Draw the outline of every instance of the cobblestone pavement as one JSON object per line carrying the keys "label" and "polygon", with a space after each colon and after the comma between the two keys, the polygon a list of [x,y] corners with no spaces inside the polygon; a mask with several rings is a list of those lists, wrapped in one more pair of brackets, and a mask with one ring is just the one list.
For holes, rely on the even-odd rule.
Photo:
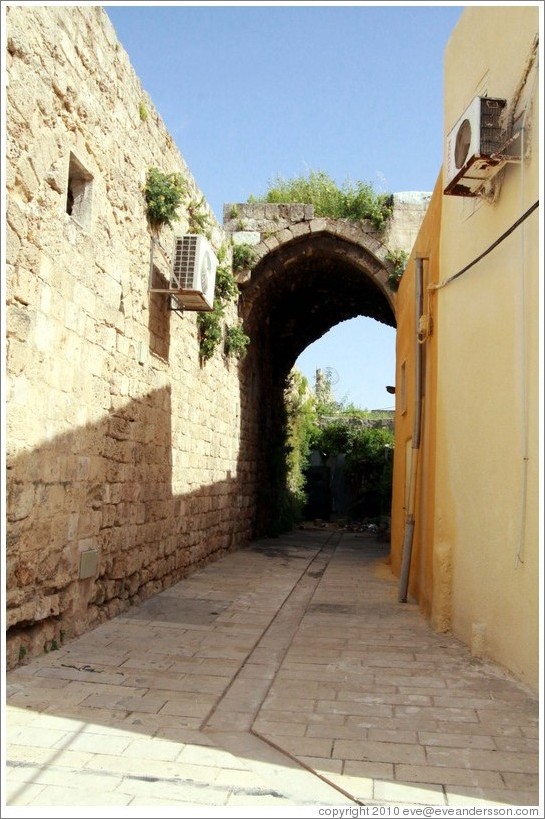
{"label": "cobblestone pavement", "polygon": [[398,604],[396,583],[387,566],[388,547],[364,534],[320,529],[294,531],[278,539],[260,540],[217,561],[115,619],[6,675],[5,806],[40,807],[128,806],[207,806],[220,810],[235,806],[455,806],[538,806],[538,699],[496,666],[474,659],[467,648],[450,636],[433,633],[413,603]]}

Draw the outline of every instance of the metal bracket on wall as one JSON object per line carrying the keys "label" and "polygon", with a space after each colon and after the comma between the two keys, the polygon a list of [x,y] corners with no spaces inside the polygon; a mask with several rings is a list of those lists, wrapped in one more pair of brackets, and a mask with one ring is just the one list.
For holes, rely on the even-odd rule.
{"label": "metal bracket on wall", "polygon": [[170,295],[167,306],[167,310],[181,314],[184,312],[184,306],[175,295]]}
{"label": "metal bracket on wall", "polygon": [[[184,312],[184,307],[178,296],[172,293],[170,278],[169,279],[161,273],[159,266],[155,264],[156,257],[155,252],[158,248],[163,261],[167,263],[170,272],[172,261],[171,256],[158,240],[151,236],[150,245],[150,258],[149,269],[148,292],[151,293],[167,294],[167,310],[181,314]],[[158,276],[162,279],[159,283],[155,282]]]}

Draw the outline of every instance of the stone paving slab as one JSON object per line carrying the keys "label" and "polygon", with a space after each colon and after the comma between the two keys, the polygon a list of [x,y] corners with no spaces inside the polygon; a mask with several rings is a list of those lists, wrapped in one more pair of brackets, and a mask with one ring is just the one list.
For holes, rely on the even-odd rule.
{"label": "stone paving slab", "polygon": [[[408,804],[453,805],[475,796],[479,804],[508,805],[538,805],[538,743],[528,741],[538,724],[538,701],[527,689],[494,666],[472,658],[465,646],[451,637],[433,632],[421,617],[416,604],[397,604],[397,584],[385,573],[387,552],[379,543],[357,535],[344,535],[329,563],[253,726],[254,731],[320,771],[321,775],[364,804]],[[305,677],[309,680],[306,698],[293,696],[295,679],[304,683]],[[294,707],[297,712],[298,733],[281,733],[293,718]],[[526,774],[517,787],[511,777]],[[338,655],[329,650],[336,642]],[[329,649],[321,651],[322,640]]]}
{"label": "stone paving slab", "polygon": [[4,800],[7,809],[93,805],[135,809],[145,806],[275,807],[337,805],[538,805],[538,709],[536,697],[496,667],[473,659],[465,647],[449,636],[432,633],[414,604],[397,604],[397,587],[386,565],[387,547],[363,534],[299,530],[273,540],[260,540],[221,559],[113,620],[6,675],[6,739]]}

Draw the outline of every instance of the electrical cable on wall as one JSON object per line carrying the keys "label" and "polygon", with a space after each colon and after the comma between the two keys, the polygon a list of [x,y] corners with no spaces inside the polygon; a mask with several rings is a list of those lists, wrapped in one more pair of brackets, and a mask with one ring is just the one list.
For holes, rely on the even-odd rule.
{"label": "electrical cable on wall", "polygon": [[443,288],[466,272],[485,257],[521,225],[539,206],[539,200],[532,204],[521,217],[482,253],[467,265],[459,271],[451,276],[443,282],[438,284],[432,284],[428,285],[428,290],[438,290]]}

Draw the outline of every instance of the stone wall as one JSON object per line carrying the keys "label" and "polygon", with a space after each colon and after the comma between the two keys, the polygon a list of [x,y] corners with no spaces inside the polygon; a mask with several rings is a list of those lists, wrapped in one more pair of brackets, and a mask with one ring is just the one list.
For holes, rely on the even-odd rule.
{"label": "stone wall", "polygon": [[[180,212],[179,232],[190,230],[190,209],[203,199],[194,179],[132,68],[103,9],[92,6],[7,6],[6,254],[7,484],[7,667],[51,649],[181,579],[188,571],[263,532],[276,485],[272,465],[284,446],[278,437],[283,409],[283,378],[299,352],[333,325],[353,315],[368,315],[392,323],[394,297],[386,291],[386,247],[399,248],[396,211],[386,239],[341,220],[314,219],[311,207],[298,205],[239,205],[236,217],[229,205],[222,228],[204,204],[211,221],[209,240],[216,251],[234,241],[256,244],[262,279],[250,294],[249,275],[238,276],[247,312],[254,305],[251,348],[243,364],[225,356],[220,347],[209,362],[201,363],[196,313],[169,311],[166,295],[150,292],[150,274],[168,276],[168,262],[157,248],[152,256],[143,189],[149,167],[183,174],[191,199]],[[174,231],[163,227],[159,239],[168,256]],[[424,200],[407,204],[410,219],[423,216]],[[224,314],[228,324],[238,320],[234,302]],[[267,254],[276,255],[267,268]]]}
{"label": "stone wall", "polygon": [[[193,567],[250,538],[253,517],[254,463],[248,418],[253,393],[241,386],[237,363],[218,352],[201,366],[195,313],[169,312],[165,295],[149,293],[150,237],[142,189],[149,166],[184,174],[194,203],[202,196],[129,62],[104,11],[98,7],[7,7],[7,142],[6,307],[7,329],[7,588],[8,666],[50,649],[178,580]],[[224,233],[214,219],[210,239],[216,250],[224,242]],[[162,229],[161,244],[171,247],[171,230]],[[187,230],[187,211],[181,210],[181,230]],[[226,318],[236,319],[236,305],[231,305]],[[241,435],[247,442],[241,457]]]}
{"label": "stone wall", "polygon": [[393,215],[386,228],[383,238],[384,243],[392,250],[399,249],[410,252],[413,246],[430,203],[431,199],[431,192],[410,191],[393,193]]}
{"label": "stone wall", "polygon": [[[393,193],[392,214],[386,224],[383,232],[378,231],[368,219],[356,222],[346,219],[334,219],[314,216],[314,206],[305,204],[251,203],[224,204],[223,225],[232,238],[233,244],[245,244],[253,247],[255,262],[280,245],[313,233],[326,231],[358,246],[362,246],[373,253],[385,274],[394,268],[388,257],[389,252],[401,250],[410,253],[431,199],[431,193],[421,192]],[[243,271],[237,278],[242,286],[251,278],[249,271]]]}

